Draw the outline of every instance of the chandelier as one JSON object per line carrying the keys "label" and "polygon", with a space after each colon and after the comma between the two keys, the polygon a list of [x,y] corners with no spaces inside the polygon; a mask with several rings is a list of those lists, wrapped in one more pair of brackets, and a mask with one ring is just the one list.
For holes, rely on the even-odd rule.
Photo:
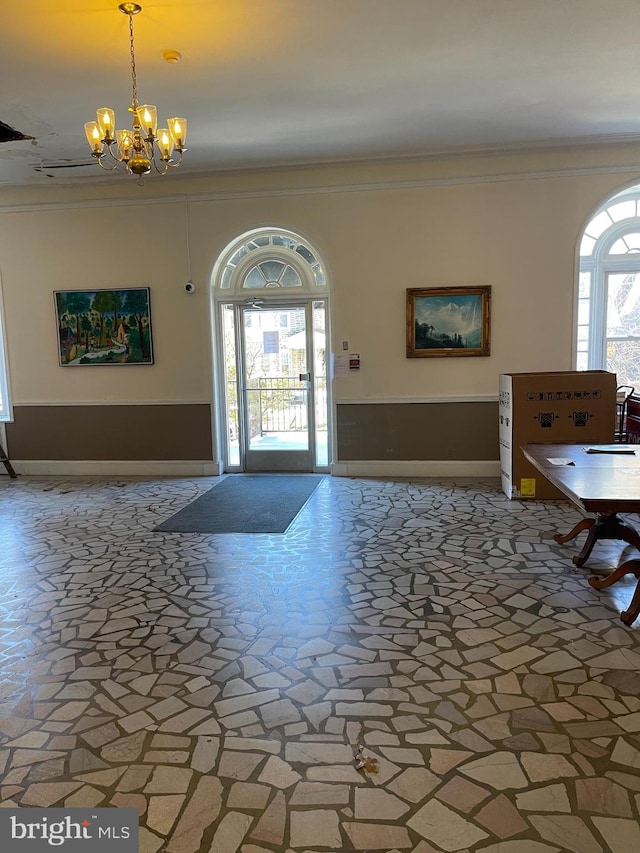
{"label": "chandelier", "polygon": [[[119,4],[118,9],[129,17],[130,56],[132,85],[132,99],[129,111],[132,115],[132,129],[116,130],[114,110],[105,107],[98,109],[96,114],[97,120],[85,123],[85,132],[92,154],[104,170],[111,171],[122,165],[131,174],[138,176],[140,184],[143,176],[150,173],[152,165],[159,174],[165,174],[171,168],[179,167],[183,161],[183,152],[187,150],[185,146],[187,127],[186,118],[171,118],[167,120],[167,128],[157,129],[157,108],[151,105],[140,105],[138,100],[134,40],[133,17],[142,11],[140,4],[127,2]],[[179,154],[175,163],[172,158],[175,149]]]}

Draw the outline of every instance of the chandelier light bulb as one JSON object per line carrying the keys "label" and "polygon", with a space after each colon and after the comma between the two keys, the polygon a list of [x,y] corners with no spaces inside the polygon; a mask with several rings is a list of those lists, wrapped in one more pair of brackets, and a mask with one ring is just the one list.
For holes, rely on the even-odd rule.
{"label": "chandelier light bulb", "polygon": [[102,148],[101,137],[97,122],[95,121],[85,122],[85,134],[88,142],[93,154],[100,156],[102,153]]}
{"label": "chandelier light bulb", "polygon": [[187,150],[185,146],[187,131],[187,120],[184,118],[170,118],[168,121],[169,131],[173,139],[176,148],[181,152]]}

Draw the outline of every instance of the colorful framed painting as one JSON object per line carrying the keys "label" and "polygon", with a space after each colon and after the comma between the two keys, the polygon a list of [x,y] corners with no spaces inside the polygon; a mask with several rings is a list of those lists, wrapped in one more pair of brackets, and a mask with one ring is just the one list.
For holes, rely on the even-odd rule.
{"label": "colorful framed painting", "polygon": [[408,358],[467,356],[490,356],[490,312],[491,286],[467,287],[415,288],[407,290],[407,311],[406,354]]}
{"label": "colorful framed painting", "polygon": [[149,287],[136,288],[62,291],[54,291],[57,326],[59,365],[64,366],[89,366],[153,364],[153,354]]}

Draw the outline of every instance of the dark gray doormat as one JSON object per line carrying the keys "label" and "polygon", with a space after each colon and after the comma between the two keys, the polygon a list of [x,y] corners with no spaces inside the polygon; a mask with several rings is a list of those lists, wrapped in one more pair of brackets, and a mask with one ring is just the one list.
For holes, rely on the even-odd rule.
{"label": "dark gray doormat", "polygon": [[204,533],[284,533],[321,481],[322,475],[252,475],[229,475],[218,484],[154,529],[159,532]]}

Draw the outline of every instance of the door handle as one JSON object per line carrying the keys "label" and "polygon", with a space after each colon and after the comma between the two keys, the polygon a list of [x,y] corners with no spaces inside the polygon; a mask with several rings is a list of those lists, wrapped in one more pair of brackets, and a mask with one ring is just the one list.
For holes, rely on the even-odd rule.
{"label": "door handle", "polygon": [[305,373],[300,373],[299,376],[299,381],[310,381],[311,377],[310,371]]}

